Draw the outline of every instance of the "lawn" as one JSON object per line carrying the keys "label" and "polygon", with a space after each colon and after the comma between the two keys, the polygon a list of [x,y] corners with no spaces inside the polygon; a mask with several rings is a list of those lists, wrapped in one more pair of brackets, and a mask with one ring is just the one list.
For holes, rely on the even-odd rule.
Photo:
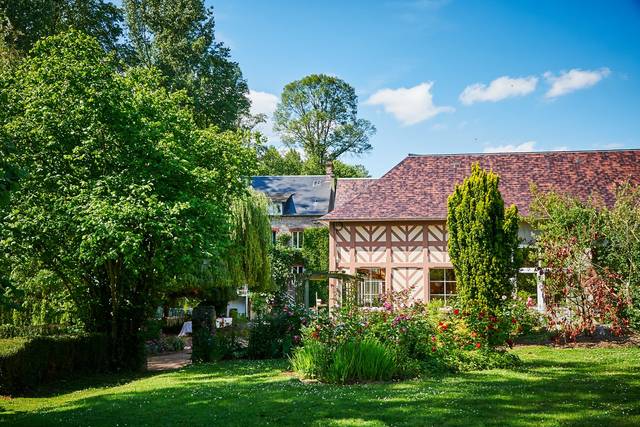
{"label": "lawn", "polygon": [[516,349],[525,365],[516,371],[500,370],[474,372],[393,383],[341,386],[303,383],[285,371],[288,363],[281,361],[239,361],[191,367],[172,372],[124,377],[99,377],[68,382],[40,392],[36,398],[0,399],[0,424],[34,426],[43,425],[102,425],[159,426],[184,424],[216,426],[287,425],[360,425],[367,426],[390,425],[512,425],[519,426],[566,425],[595,426],[640,425],[640,348],[590,349],[559,349],[529,346]]}

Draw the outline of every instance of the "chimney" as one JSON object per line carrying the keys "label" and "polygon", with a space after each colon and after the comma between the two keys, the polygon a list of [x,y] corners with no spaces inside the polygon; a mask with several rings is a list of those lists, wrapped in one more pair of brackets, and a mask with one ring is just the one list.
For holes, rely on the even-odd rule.
{"label": "chimney", "polygon": [[333,164],[334,163],[330,160],[326,162],[325,167],[327,177],[332,178],[334,178]]}

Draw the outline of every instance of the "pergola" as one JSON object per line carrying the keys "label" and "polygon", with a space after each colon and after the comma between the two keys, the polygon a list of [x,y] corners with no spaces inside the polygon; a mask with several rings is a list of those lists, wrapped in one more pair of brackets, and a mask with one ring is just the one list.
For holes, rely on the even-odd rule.
{"label": "pergola", "polygon": [[336,279],[342,282],[352,282],[363,281],[362,277],[338,271],[323,271],[321,272],[310,272],[302,274],[302,278],[304,281],[304,304],[307,309],[309,306],[309,281],[315,281],[331,279]]}

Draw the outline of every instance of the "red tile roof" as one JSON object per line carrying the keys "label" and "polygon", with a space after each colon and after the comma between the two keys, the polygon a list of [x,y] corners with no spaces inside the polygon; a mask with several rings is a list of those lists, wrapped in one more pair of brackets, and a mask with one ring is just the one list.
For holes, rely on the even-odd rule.
{"label": "red tile roof", "polygon": [[371,183],[376,181],[376,179],[370,178],[338,178],[337,180],[334,210],[344,205],[369,186]]}
{"label": "red tile roof", "polygon": [[612,150],[606,151],[545,152],[515,153],[422,155],[410,155],[379,179],[369,185],[346,203],[339,205],[330,213],[324,216],[321,220],[354,220],[358,219],[375,220],[445,219],[447,211],[447,197],[453,191],[455,184],[460,183],[470,172],[471,165],[477,161],[484,168],[491,169],[501,177],[500,188],[507,205],[516,204],[521,214],[527,215],[531,199],[530,184],[534,183],[541,192],[553,191],[570,194],[585,199],[592,195],[597,195],[610,205],[614,202],[616,186],[628,180],[636,185],[640,185],[640,150]]}

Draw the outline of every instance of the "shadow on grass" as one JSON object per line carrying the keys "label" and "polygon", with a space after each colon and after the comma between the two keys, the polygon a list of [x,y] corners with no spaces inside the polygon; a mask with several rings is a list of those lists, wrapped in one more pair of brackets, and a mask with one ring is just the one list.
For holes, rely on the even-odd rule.
{"label": "shadow on grass", "polygon": [[[106,390],[98,395],[67,400],[64,405],[44,407],[39,411],[0,414],[0,419],[11,425],[174,425],[187,423],[191,425],[388,425],[559,425],[638,425],[640,421],[640,376],[637,359],[629,366],[611,366],[615,358],[608,359],[606,353],[599,361],[583,360],[570,353],[550,353],[552,358],[536,357],[526,361],[520,369],[514,371],[500,370],[464,373],[395,383],[342,386],[319,384],[306,384],[281,372],[287,365],[282,361],[241,361],[190,367],[180,371],[144,376],[142,381],[127,383],[116,390]],[[630,354],[638,359],[640,351]]]}

